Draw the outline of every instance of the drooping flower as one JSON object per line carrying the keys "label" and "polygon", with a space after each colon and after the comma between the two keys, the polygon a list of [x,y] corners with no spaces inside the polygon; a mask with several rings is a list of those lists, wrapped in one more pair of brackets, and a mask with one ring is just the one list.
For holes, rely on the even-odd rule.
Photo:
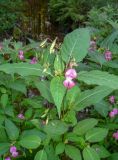
{"label": "drooping flower", "polygon": [[65,73],[65,77],[68,78],[73,79],[77,78],[77,73],[75,69],[68,69]]}
{"label": "drooping flower", "polygon": [[30,64],[36,64],[37,62],[37,58],[35,57],[33,57],[30,62]]}
{"label": "drooping flower", "polygon": [[20,119],[24,119],[25,118],[23,114],[21,113],[19,113],[17,117]]}
{"label": "drooping flower", "polygon": [[6,157],[5,160],[11,160],[11,158],[10,157]]}
{"label": "drooping flower", "polygon": [[109,114],[109,115],[111,118],[115,117],[118,113],[118,109],[116,108],[114,108]]}
{"label": "drooping flower", "polygon": [[117,141],[118,139],[118,131],[114,133],[113,134],[113,139],[114,137]]}
{"label": "drooping flower", "polygon": [[75,83],[71,78],[66,78],[66,81],[65,79],[63,83],[66,88],[69,89],[73,88],[76,84]]}
{"label": "drooping flower", "polygon": [[10,153],[16,152],[17,148],[15,146],[11,146],[10,149]]}
{"label": "drooping flower", "polygon": [[106,52],[104,54],[106,60],[109,61],[112,59],[112,52],[111,52],[108,50],[106,50]]}
{"label": "drooping flower", "polygon": [[24,52],[21,50],[19,50],[18,56],[20,60],[24,60]]}
{"label": "drooping flower", "polygon": [[113,104],[115,103],[115,96],[110,96],[109,99],[110,103]]}
{"label": "drooping flower", "polygon": [[18,156],[18,152],[16,151],[12,153],[12,157],[14,157],[14,158]]}

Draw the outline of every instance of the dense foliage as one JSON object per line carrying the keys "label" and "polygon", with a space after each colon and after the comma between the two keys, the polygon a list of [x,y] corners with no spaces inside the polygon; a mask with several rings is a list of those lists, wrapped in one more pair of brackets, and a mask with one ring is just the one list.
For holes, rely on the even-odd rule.
{"label": "dense foliage", "polygon": [[118,50],[115,51],[111,49],[118,46],[118,36],[110,43],[101,42],[99,39],[91,40],[93,32],[86,28],[79,28],[66,35],[62,44],[56,43],[56,38],[51,45],[47,39],[42,42],[37,42],[30,40],[30,44],[23,46],[21,42],[14,42],[10,40],[4,40],[0,48],[0,58],[1,62],[0,69],[0,94],[1,98],[0,103],[1,107],[0,114],[0,154],[5,160],[16,159],[53,160],[91,160],[110,159],[114,157],[114,160],[117,160],[118,154],[117,150],[118,130],[118,75]]}

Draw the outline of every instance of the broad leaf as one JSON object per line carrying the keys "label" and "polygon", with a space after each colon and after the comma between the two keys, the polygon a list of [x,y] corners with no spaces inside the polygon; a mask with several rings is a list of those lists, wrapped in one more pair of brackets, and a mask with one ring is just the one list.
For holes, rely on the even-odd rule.
{"label": "broad leaf", "polygon": [[87,119],[80,121],[74,128],[73,132],[77,134],[77,135],[81,135],[85,134],[88,130],[90,130],[96,125],[97,125],[98,122],[99,121],[93,118],[89,118],[89,120],[87,117]]}
{"label": "broad leaf", "polygon": [[54,120],[50,122],[46,125],[45,124],[44,131],[52,137],[53,136],[57,135],[61,135],[65,133],[68,129],[68,125],[67,127],[66,123],[63,122],[58,120]]}
{"label": "broad leaf", "polygon": [[7,63],[9,64],[4,64],[0,66],[0,71],[2,71],[9,74],[13,74],[16,73],[22,76],[28,76],[30,75],[41,76],[45,74],[43,73],[50,74],[50,72],[44,70],[40,64],[32,64],[34,65],[27,63],[12,63],[14,64]]}
{"label": "broad leaf", "polygon": [[78,62],[82,61],[83,59],[86,55],[87,54],[90,43],[90,37],[88,29],[84,28],[79,28],[81,29],[77,29],[70,33],[66,35],[66,38],[65,36],[64,41],[61,48],[61,52],[63,60],[67,63],[73,58]]}
{"label": "broad leaf", "polygon": [[11,143],[0,143],[0,155],[4,154],[5,153],[9,150],[10,144]]}
{"label": "broad leaf", "polygon": [[93,145],[92,148],[94,148],[101,159],[102,158],[106,158],[110,156],[110,154],[104,146],[98,145]]}
{"label": "broad leaf", "polygon": [[21,138],[21,140],[19,142],[20,145],[25,148],[30,149],[34,149],[40,146],[41,140],[39,136],[35,135],[31,135]]}
{"label": "broad leaf", "polygon": [[95,84],[97,85],[106,86],[115,90],[118,89],[118,76],[111,74],[110,74],[107,72],[105,72],[97,70],[95,70],[88,72],[84,71],[80,72],[79,75],[78,80],[81,81],[82,81],[90,85],[95,85]]}
{"label": "broad leaf", "polygon": [[82,160],[81,154],[79,149],[75,147],[70,145],[66,145],[65,148],[65,152],[67,156],[73,160]]}
{"label": "broad leaf", "polygon": [[103,140],[107,135],[108,133],[108,129],[104,128],[94,128],[90,130],[89,130],[85,136],[86,140],[90,142],[99,142]]}
{"label": "broad leaf", "polygon": [[99,102],[105,97],[110,94],[110,93],[114,90],[105,86],[98,86],[93,89],[89,90],[87,90],[85,91],[81,93],[81,94],[78,98],[75,106],[75,110],[79,111],[91,105],[95,104]]}
{"label": "broad leaf", "polygon": [[35,84],[37,88],[40,92],[42,96],[50,102],[51,102],[52,104],[53,100],[50,90],[50,83],[49,82],[45,80],[45,81],[36,82]]}
{"label": "broad leaf", "polygon": [[94,149],[89,147],[86,147],[83,151],[83,156],[84,160],[100,160],[100,158]]}
{"label": "broad leaf", "polygon": [[101,116],[106,117],[107,116],[110,109],[110,107],[109,103],[106,102],[102,100],[103,101],[101,101],[94,105],[94,108]]}
{"label": "broad leaf", "polygon": [[36,153],[34,160],[47,160],[47,158],[48,160],[47,155],[44,149],[42,150],[40,150],[40,151]]}
{"label": "broad leaf", "polygon": [[64,78],[62,77],[60,77],[56,76],[58,77],[54,77],[51,82],[50,87],[51,93],[53,97],[55,104],[56,105],[59,116],[60,118],[61,107],[64,95],[65,95],[66,89],[63,84],[63,82]]}
{"label": "broad leaf", "polygon": [[16,140],[19,136],[19,130],[16,126],[11,120],[7,119],[5,121],[5,128],[7,133],[10,140]]}
{"label": "broad leaf", "polygon": [[65,144],[61,142],[57,144],[55,149],[56,155],[61,154],[63,153],[65,148]]}

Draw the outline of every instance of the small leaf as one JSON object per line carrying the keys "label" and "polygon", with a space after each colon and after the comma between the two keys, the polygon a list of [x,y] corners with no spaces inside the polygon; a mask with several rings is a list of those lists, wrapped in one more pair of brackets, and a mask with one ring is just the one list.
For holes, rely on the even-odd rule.
{"label": "small leaf", "polygon": [[20,145],[25,148],[30,149],[35,149],[40,146],[41,140],[39,136],[35,135],[31,135],[21,138],[21,140],[19,142]]}
{"label": "small leaf", "polygon": [[34,160],[47,160],[47,155],[44,149],[42,150],[40,150],[40,151],[36,153]]}
{"label": "small leaf", "polygon": [[89,131],[90,130],[96,125],[97,125],[98,121],[97,119],[91,118],[87,118],[87,119],[80,121],[74,128],[73,132],[77,134],[78,135],[82,135]]}
{"label": "small leaf", "polygon": [[7,133],[10,140],[16,140],[19,136],[19,130],[16,126],[11,120],[7,119],[5,121],[5,128]]}
{"label": "small leaf", "polygon": [[91,129],[91,130],[87,132],[86,136],[85,136],[87,141],[92,142],[100,142],[101,141],[106,137],[108,133],[108,129],[104,128],[95,128]]}

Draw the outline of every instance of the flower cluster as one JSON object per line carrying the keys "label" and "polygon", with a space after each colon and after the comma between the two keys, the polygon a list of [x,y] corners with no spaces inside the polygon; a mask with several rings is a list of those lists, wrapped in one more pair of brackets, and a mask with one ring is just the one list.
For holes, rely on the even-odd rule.
{"label": "flower cluster", "polygon": [[115,102],[115,96],[110,96],[109,98],[109,102],[112,104],[116,103]]}
{"label": "flower cluster", "polygon": [[11,146],[10,148],[10,152],[12,155],[12,157],[17,157],[18,155],[17,148],[15,146]]}
{"label": "flower cluster", "polygon": [[17,117],[18,117],[18,118],[23,120],[25,118],[23,114],[21,113],[19,113]]}
{"label": "flower cluster", "polygon": [[[10,152],[12,157],[15,158],[18,156],[17,148],[15,146],[11,146],[10,148]],[[11,158],[10,157],[6,157],[5,160],[11,160]]]}
{"label": "flower cluster", "polygon": [[18,56],[20,60],[24,60],[24,52],[21,50],[19,50]]}
{"label": "flower cluster", "polygon": [[72,80],[75,79],[77,76],[77,74],[75,69],[68,69],[65,73],[65,78],[66,78],[63,83],[66,88],[69,89],[70,89],[75,86],[75,82]]}
{"label": "flower cluster", "polygon": [[[18,56],[20,60],[24,60],[25,58],[24,57],[24,53],[21,49],[20,51],[19,49]],[[30,64],[36,64],[37,62],[37,58],[35,57],[33,57],[30,62]]]}
{"label": "flower cluster", "polygon": [[112,58],[112,52],[111,52],[108,50],[106,50],[106,52],[104,54],[106,61],[110,61]]}
{"label": "flower cluster", "polygon": [[114,137],[117,141],[118,139],[118,131],[114,133],[113,134],[113,139]]}
{"label": "flower cluster", "polygon": [[118,109],[116,108],[114,108],[109,114],[110,117],[112,118],[116,116],[117,114],[118,116]]}

